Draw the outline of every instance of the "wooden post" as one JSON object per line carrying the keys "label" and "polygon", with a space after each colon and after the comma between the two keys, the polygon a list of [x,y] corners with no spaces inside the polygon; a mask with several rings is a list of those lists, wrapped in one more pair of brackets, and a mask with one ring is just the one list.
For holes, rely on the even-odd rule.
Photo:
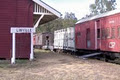
{"label": "wooden post", "polygon": [[95,20],[95,49],[97,49],[97,22]]}
{"label": "wooden post", "polygon": [[15,49],[16,51],[15,46],[15,33],[12,33],[12,53],[11,64],[15,64]]}
{"label": "wooden post", "polygon": [[30,60],[31,62],[34,58],[33,49],[33,33],[31,33],[31,51],[30,56]]}

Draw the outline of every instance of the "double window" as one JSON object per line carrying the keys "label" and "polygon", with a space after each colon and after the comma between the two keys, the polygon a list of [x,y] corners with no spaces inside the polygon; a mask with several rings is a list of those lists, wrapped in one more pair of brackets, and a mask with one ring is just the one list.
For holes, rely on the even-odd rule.
{"label": "double window", "polygon": [[[102,39],[104,39],[115,38],[114,27],[113,29],[109,28],[103,28],[102,31]],[[111,34],[111,32],[112,32],[112,33]]]}
{"label": "double window", "polygon": [[102,39],[110,38],[110,28],[103,28],[102,31]]}
{"label": "double window", "polygon": [[[115,34],[115,28],[113,27],[111,28],[103,28],[102,31],[102,39],[111,39],[109,38],[114,39],[116,35]],[[120,28],[118,32],[119,34],[120,37]]]}

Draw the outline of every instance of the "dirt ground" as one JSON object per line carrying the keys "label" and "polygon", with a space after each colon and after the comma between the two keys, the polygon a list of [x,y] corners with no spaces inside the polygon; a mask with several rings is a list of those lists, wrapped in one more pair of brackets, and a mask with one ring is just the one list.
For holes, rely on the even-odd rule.
{"label": "dirt ground", "polygon": [[66,54],[60,54],[52,52],[46,51],[42,51],[36,50],[35,57],[36,57],[34,61],[30,62],[29,60],[17,60],[16,64],[15,65],[11,65],[9,64],[10,62],[6,60],[7,61],[1,60],[0,61],[0,80],[120,80],[120,65],[112,64],[113,63],[108,63],[101,61],[89,59],[84,60],[82,59],[77,58],[77,57]]}

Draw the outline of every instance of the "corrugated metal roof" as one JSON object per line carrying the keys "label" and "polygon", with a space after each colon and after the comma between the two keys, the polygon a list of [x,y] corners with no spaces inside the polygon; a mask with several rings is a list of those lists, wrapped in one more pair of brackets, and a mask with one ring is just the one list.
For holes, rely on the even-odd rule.
{"label": "corrugated metal roof", "polygon": [[75,23],[77,24],[82,23],[88,21],[100,18],[112,15],[119,13],[120,13],[120,10],[118,9],[114,10],[113,10],[102,14],[91,17],[79,20],[79,21]]}

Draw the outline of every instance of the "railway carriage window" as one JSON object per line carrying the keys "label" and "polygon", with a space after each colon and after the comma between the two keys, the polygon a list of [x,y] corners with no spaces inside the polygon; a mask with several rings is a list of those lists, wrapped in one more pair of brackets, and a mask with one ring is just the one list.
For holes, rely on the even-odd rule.
{"label": "railway carriage window", "polygon": [[105,39],[105,29],[100,30],[102,31],[102,39]]}
{"label": "railway carriage window", "polygon": [[79,32],[77,32],[77,36],[81,36],[81,33]]}
{"label": "railway carriage window", "polygon": [[112,28],[111,31],[111,38],[115,38],[115,28]]}
{"label": "railway carriage window", "polygon": [[64,30],[67,31],[67,29]]}
{"label": "railway carriage window", "polygon": [[95,21],[97,22],[97,27],[100,27],[100,20]]}
{"label": "railway carriage window", "polygon": [[105,33],[106,38],[110,38],[110,28],[106,28],[106,33],[105,31],[106,35]]}
{"label": "railway carriage window", "polygon": [[118,38],[120,38],[120,27],[118,27]]}
{"label": "railway carriage window", "polygon": [[97,38],[100,38],[100,29],[97,29]]}
{"label": "railway carriage window", "polygon": [[107,29],[102,29],[102,39],[105,39],[110,38],[110,28],[105,28]]}
{"label": "railway carriage window", "polygon": [[40,38],[38,35],[38,42]]}
{"label": "railway carriage window", "polygon": [[86,31],[86,36],[87,40],[90,40],[90,29],[89,27]]}

